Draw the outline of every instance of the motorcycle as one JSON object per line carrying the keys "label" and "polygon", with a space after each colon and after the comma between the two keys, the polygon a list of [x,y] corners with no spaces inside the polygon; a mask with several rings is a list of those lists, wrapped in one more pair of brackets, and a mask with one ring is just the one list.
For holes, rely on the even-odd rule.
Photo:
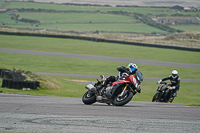
{"label": "motorcycle", "polygon": [[126,104],[131,101],[132,97],[140,90],[140,84],[143,80],[143,76],[141,74],[129,75],[127,73],[122,76],[124,77],[120,79],[105,86],[104,88],[98,89],[98,86],[102,84],[106,79],[103,74],[100,76],[102,80],[100,82],[97,78],[97,82],[93,84],[89,84],[84,87],[87,89],[89,90],[83,95],[82,100],[84,104],[89,105],[90,105],[96,102],[105,103],[109,105],[120,106],[122,106]]}
{"label": "motorcycle", "polygon": [[153,102],[163,102],[172,103],[173,99],[173,91],[171,89],[171,85],[165,82],[161,82],[159,86],[155,95],[153,96],[152,101]]}

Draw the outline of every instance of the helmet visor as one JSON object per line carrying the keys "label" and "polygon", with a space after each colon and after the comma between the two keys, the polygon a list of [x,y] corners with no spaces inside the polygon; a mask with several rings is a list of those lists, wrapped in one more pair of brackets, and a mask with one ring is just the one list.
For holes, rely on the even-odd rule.
{"label": "helmet visor", "polygon": [[136,70],[137,69],[132,66],[130,66],[130,68],[133,72],[134,71]]}
{"label": "helmet visor", "polygon": [[177,74],[172,74],[172,77],[175,78],[177,77]]}

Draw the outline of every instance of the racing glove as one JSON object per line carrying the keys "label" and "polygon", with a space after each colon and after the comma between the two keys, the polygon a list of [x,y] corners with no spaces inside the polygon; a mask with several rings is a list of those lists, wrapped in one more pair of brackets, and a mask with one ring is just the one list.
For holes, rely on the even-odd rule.
{"label": "racing glove", "polygon": [[162,81],[162,79],[161,79],[158,81],[159,85]]}
{"label": "racing glove", "polygon": [[172,90],[175,89],[175,86],[171,87],[168,89]]}

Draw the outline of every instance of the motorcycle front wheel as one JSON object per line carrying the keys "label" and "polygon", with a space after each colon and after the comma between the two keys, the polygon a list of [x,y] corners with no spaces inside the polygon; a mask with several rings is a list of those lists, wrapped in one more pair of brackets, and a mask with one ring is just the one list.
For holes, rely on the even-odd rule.
{"label": "motorcycle front wheel", "polygon": [[82,99],[83,103],[87,105],[90,105],[96,102],[96,95],[95,94],[90,92],[91,91],[87,91],[83,96]]}
{"label": "motorcycle front wheel", "polygon": [[160,93],[157,92],[153,97],[152,102],[159,102],[160,100]]}
{"label": "motorcycle front wheel", "polygon": [[125,96],[121,97],[119,97],[120,94],[114,98],[113,104],[116,106],[122,106],[126,104],[130,101],[131,101],[132,98],[134,94],[132,93],[134,92],[129,91]]}

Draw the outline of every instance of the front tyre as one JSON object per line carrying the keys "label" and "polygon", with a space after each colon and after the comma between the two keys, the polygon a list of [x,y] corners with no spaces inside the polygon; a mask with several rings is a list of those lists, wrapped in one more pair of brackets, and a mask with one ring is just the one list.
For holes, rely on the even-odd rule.
{"label": "front tyre", "polygon": [[114,98],[113,104],[116,106],[122,106],[126,104],[130,101],[131,101],[132,98],[134,94],[132,93],[134,92],[129,91],[125,96],[121,97],[119,97],[120,94]]}
{"label": "front tyre", "polygon": [[160,100],[160,93],[156,93],[153,98],[152,101],[153,102],[159,102]]}
{"label": "front tyre", "polygon": [[95,94],[90,92],[91,91],[87,91],[83,96],[82,99],[83,103],[87,105],[90,105],[96,102],[96,95]]}

